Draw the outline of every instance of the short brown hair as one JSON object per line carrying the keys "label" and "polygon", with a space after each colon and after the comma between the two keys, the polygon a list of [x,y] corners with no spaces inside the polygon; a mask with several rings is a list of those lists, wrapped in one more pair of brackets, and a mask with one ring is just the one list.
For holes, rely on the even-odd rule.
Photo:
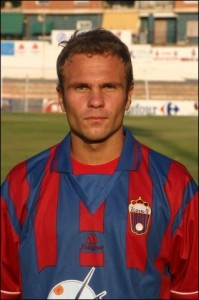
{"label": "short brown hair", "polygon": [[58,44],[64,47],[63,48],[57,59],[57,66],[58,86],[62,92],[63,90],[63,76],[62,72],[65,61],[69,59],[72,55],[81,53],[86,54],[100,54],[104,55],[105,54],[116,55],[121,59],[125,66],[126,75],[127,83],[127,91],[132,87],[134,83],[133,78],[133,70],[132,66],[131,57],[127,46],[114,34],[110,31],[100,28],[96,29],[84,32],[75,31],[74,33],[68,41],[63,41]]}

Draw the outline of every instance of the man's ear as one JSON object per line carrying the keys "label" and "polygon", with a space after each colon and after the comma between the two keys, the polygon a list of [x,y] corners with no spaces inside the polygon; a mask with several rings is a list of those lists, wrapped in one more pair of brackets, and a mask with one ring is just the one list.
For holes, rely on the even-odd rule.
{"label": "man's ear", "polygon": [[125,110],[128,110],[130,108],[132,100],[133,93],[134,89],[133,85],[132,85],[129,90],[127,94],[127,101],[125,106]]}
{"label": "man's ear", "polygon": [[58,97],[59,104],[61,108],[62,111],[65,112],[65,107],[64,102],[63,91],[59,88],[61,87],[57,86],[56,89]]}

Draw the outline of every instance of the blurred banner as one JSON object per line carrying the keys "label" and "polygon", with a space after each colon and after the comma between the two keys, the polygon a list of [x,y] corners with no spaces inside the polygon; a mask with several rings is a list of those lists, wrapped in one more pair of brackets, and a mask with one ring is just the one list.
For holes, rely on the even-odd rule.
{"label": "blurred banner", "polygon": [[[173,101],[153,100],[133,100],[130,108],[126,113],[126,115],[130,116],[134,115],[135,116],[197,116],[198,114],[198,103],[195,101],[188,100],[178,101]],[[43,106],[42,111],[45,113],[55,113],[62,112],[60,108],[60,106],[57,100],[49,99],[44,99],[43,102]]]}
{"label": "blurred banner", "polygon": [[[75,31],[73,30],[52,30],[51,37],[51,38],[52,45],[58,45],[58,43],[64,40],[69,40],[71,36]],[[127,46],[131,44],[132,42],[132,34],[131,30],[119,30],[114,29],[116,30],[111,30],[114,34],[120,38]]]}
{"label": "blurred banner", "polygon": [[[160,47],[148,45],[137,45],[129,44],[128,47],[133,63],[134,73],[136,80],[176,81],[193,80],[198,80],[198,46],[188,46]],[[52,43],[41,41],[1,41],[1,69],[3,72],[3,77],[17,79],[21,78],[44,79],[56,79],[56,63],[57,57],[62,49],[58,44],[61,40],[69,38],[74,31],[59,31],[59,33],[53,31],[52,36]],[[130,39],[130,32],[127,30],[115,30],[115,34],[119,35],[124,42],[128,44]]]}
{"label": "blurred banner", "polygon": [[[193,100],[185,100],[179,101],[175,100],[171,101],[163,100],[133,100],[130,109],[125,112],[126,116],[198,116],[198,102]],[[48,98],[33,100],[28,100],[27,102],[22,99],[18,99],[2,98],[1,101],[1,108],[2,112],[6,111],[13,112],[22,112],[57,113],[63,113],[60,107],[59,103],[57,99]]]}
{"label": "blurred banner", "polygon": [[133,100],[130,108],[126,113],[126,115],[149,116],[198,116],[198,102],[189,100],[177,101],[153,100]]}

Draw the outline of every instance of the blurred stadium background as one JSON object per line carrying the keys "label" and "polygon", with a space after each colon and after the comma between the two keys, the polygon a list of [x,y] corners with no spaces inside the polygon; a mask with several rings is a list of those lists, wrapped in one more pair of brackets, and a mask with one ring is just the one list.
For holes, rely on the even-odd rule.
{"label": "blurred stadium background", "polygon": [[[61,49],[57,46],[61,40],[68,39],[76,29],[87,30],[102,27],[113,31],[129,48],[134,68],[135,88],[132,105],[126,116],[126,120],[132,120],[136,117],[142,117],[142,123],[138,121],[141,127],[143,123],[143,117],[151,122],[151,117],[156,116],[153,120],[154,124],[161,117],[161,122],[171,124],[168,118],[172,118],[172,128],[168,129],[173,131],[181,124],[182,134],[186,128],[190,130],[189,135],[177,142],[187,147],[186,155],[188,160],[183,161],[189,170],[188,161],[192,160],[195,169],[190,171],[197,180],[197,174],[196,166],[198,166],[197,144],[198,132],[197,126],[198,108],[198,1],[93,1],[1,1],[1,101],[2,125],[2,165],[6,159],[14,164],[27,157],[30,153],[25,151],[24,155],[19,157],[15,155],[15,143],[7,130],[16,130],[16,112],[21,119],[26,120],[25,126],[32,120],[28,116],[40,113],[47,115],[57,114],[61,116],[56,94],[56,59]],[[9,142],[13,152],[5,155]],[[10,166],[3,166],[3,177]],[[168,153],[178,158],[180,153]],[[169,147],[165,145],[165,151],[166,155]],[[35,151],[40,150],[39,144],[37,149],[31,148]],[[176,147],[176,151],[180,152],[180,148]],[[176,133],[179,137],[179,127]],[[30,138],[35,134],[30,132]],[[10,128],[6,122],[11,123]],[[25,149],[25,143],[21,148]],[[191,148],[195,152],[189,152]],[[130,126],[133,127],[133,120]],[[9,141],[6,137],[10,137]]]}

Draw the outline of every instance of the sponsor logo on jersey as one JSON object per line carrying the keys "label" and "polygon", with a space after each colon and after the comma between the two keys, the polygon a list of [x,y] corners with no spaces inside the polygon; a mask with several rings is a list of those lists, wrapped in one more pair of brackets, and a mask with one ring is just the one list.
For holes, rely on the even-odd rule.
{"label": "sponsor logo on jersey", "polygon": [[87,236],[85,243],[82,244],[80,248],[80,265],[83,266],[104,266],[104,246],[99,244],[98,238],[96,234],[94,233],[92,233]]}
{"label": "sponsor logo on jersey", "polygon": [[86,276],[84,280],[83,281],[75,280],[70,280],[62,281],[52,288],[47,299],[101,299],[106,295],[106,291],[103,291],[96,295],[92,288],[88,285],[92,277],[95,270],[94,266]]}
{"label": "sponsor logo on jersey", "polygon": [[96,235],[97,234],[89,234],[86,240],[86,243],[82,244],[81,246],[81,250],[87,250],[92,251],[103,250],[104,248],[104,246],[98,244],[98,239]]}

